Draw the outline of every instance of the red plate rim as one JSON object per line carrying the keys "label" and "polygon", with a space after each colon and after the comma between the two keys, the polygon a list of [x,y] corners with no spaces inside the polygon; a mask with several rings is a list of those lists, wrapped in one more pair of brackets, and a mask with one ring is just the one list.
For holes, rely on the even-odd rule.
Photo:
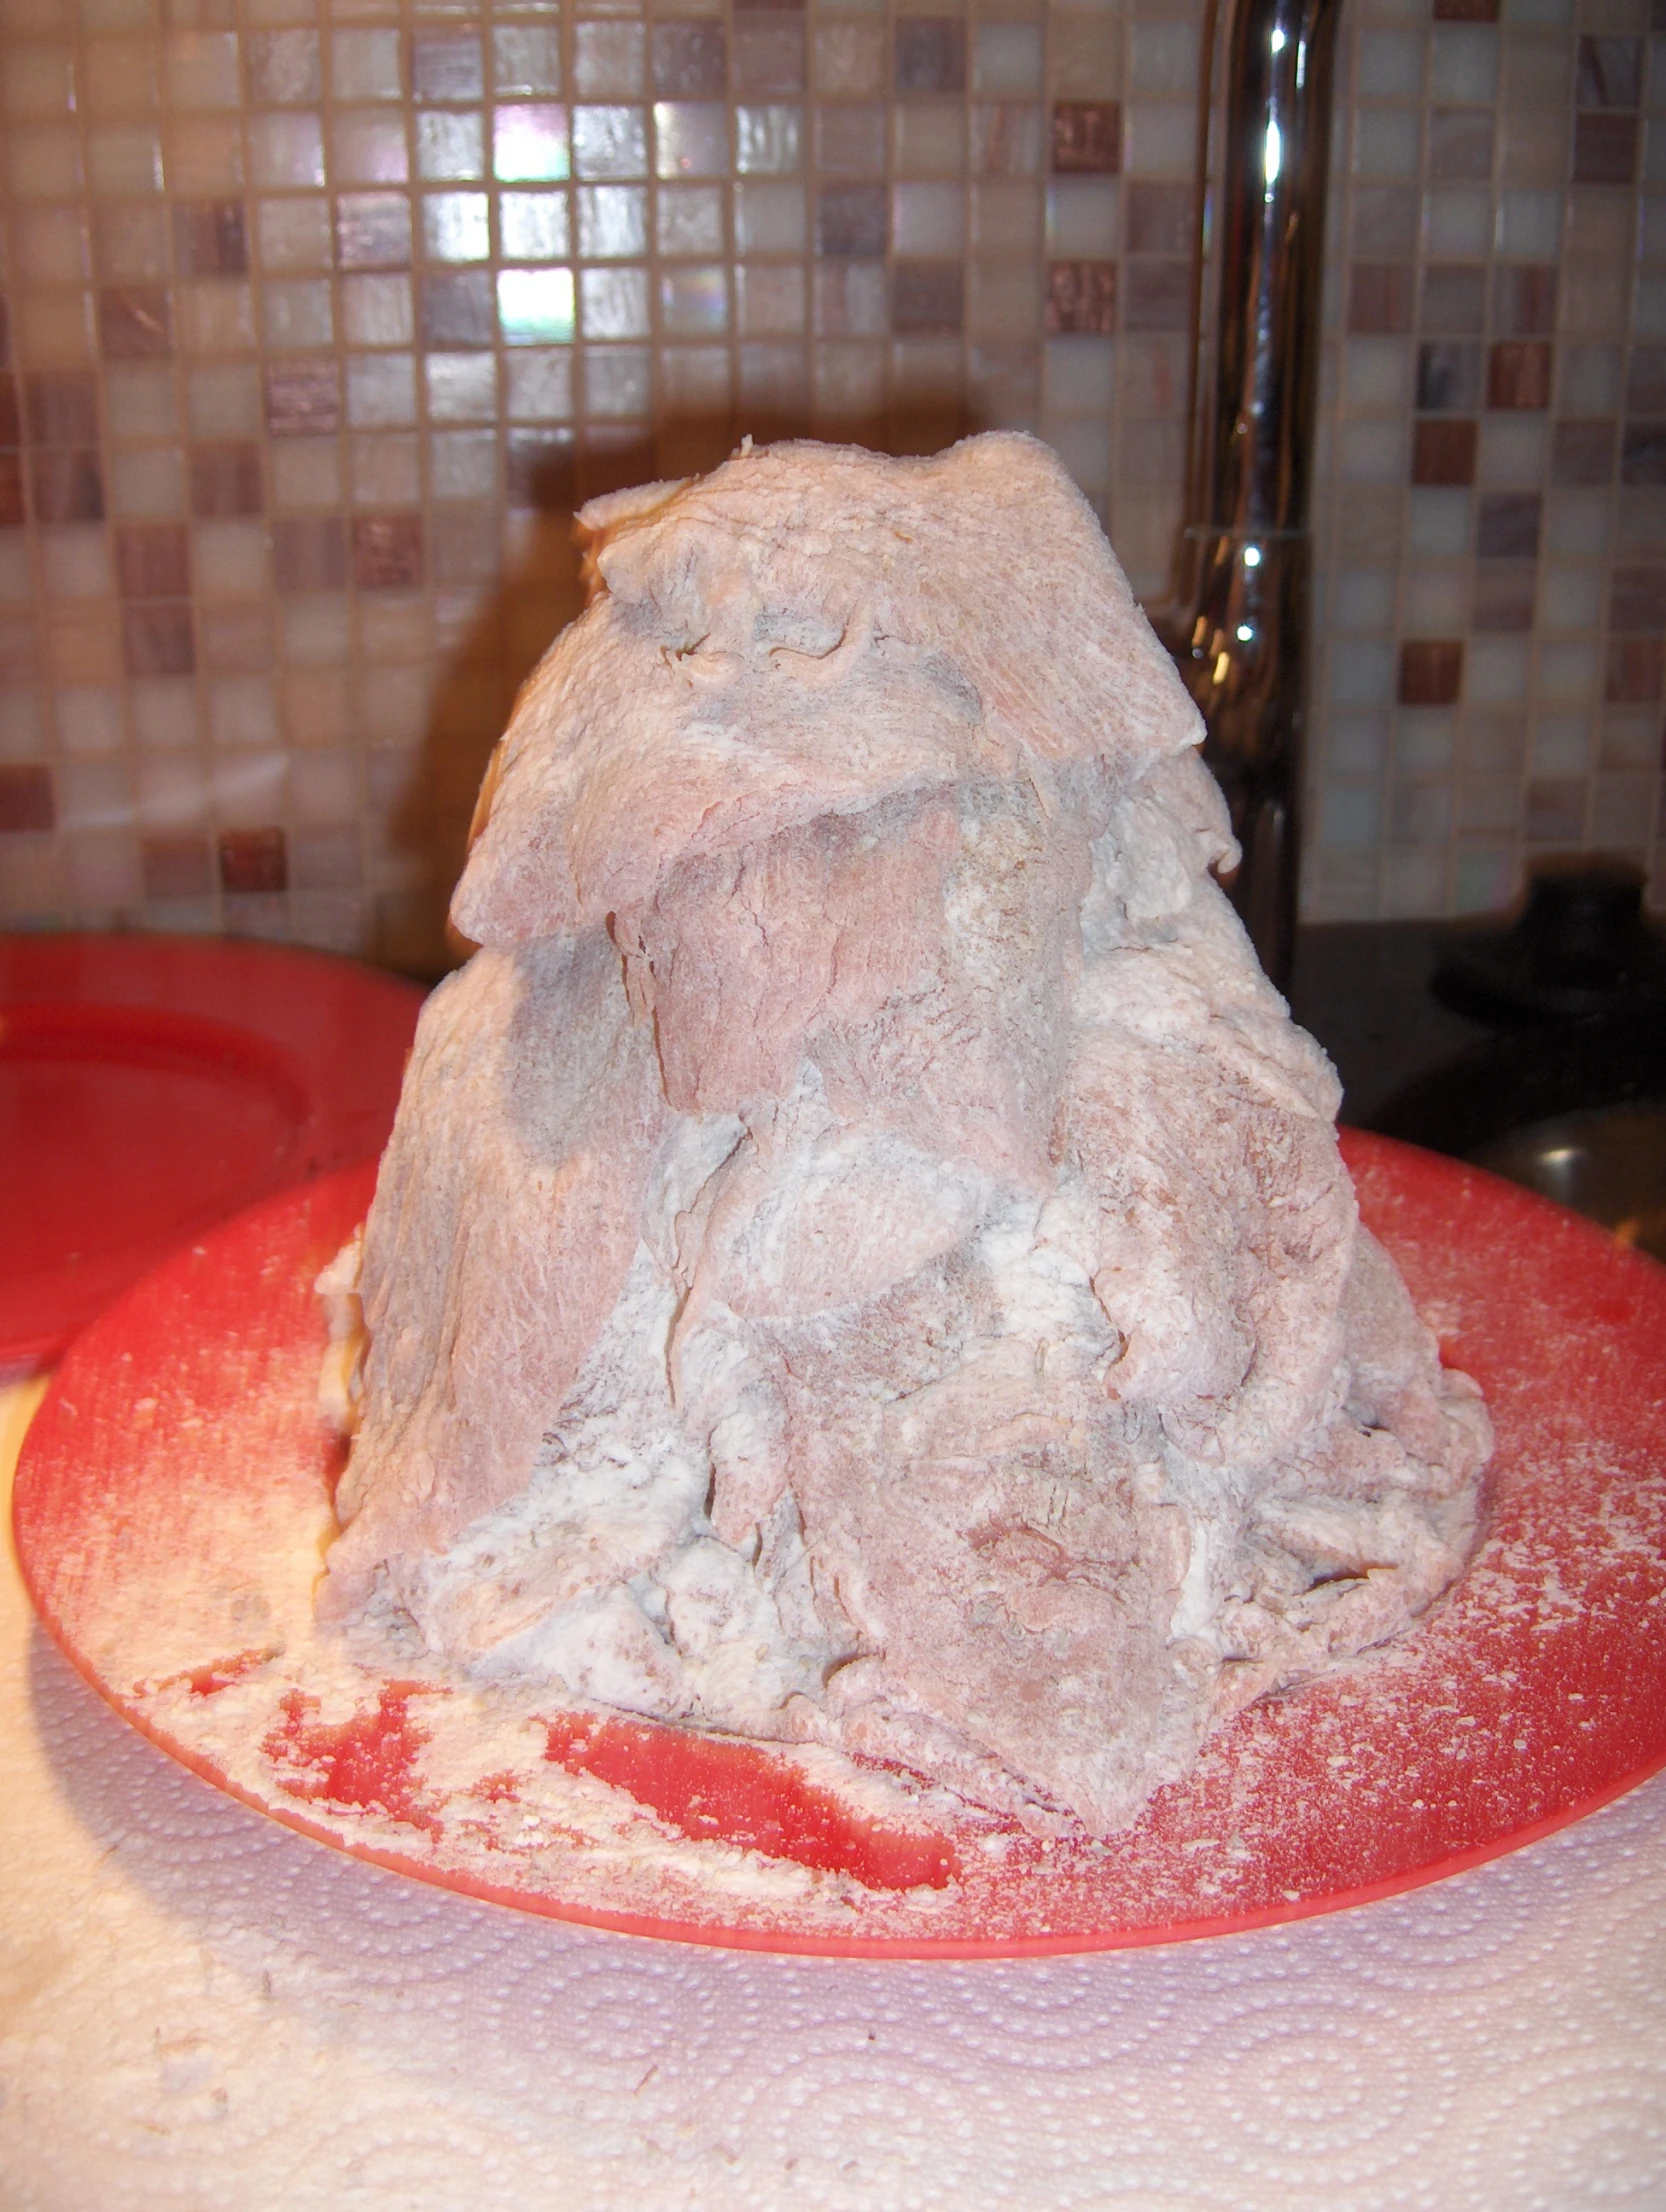
{"label": "red plate rim", "polygon": [[[1624,1589],[1587,1577],[1585,1610],[1539,1641],[1541,1662],[1554,1652],[1590,1690],[1631,1678],[1623,1703],[1607,1715],[1594,1757],[1563,1759],[1538,1803],[1520,1802],[1487,1832],[1346,1882],[1145,1922],[981,1933],[971,1926],[859,1932],[617,1908],[596,1897],[538,1893],[331,1826],[279,1792],[251,1788],[155,1721],[87,1651],[85,1597],[68,1587],[53,1536],[72,1491],[86,1521],[88,1485],[77,1481],[65,1407],[118,1386],[137,1397],[135,1350],[151,1337],[157,1300],[182,1310],[213,1296],[216,1273],[287,1225],[292,1243],[303,1214],[315,1249],[327,1247],[368,1198],[370,1169],[351,1169],[257,1207],[166,1266],[114,1306],[76,1347],[43,1404],[20,1461],[15,1511],[19,1562],[36,1607],[67,1659],[131,1724],[205,1780],[288,1827],[378,1866],[515,1909],[618,1932],[740,1949],[883,1959],[1036,1957],[1200,1939],[1361,1905],[1451,1876],[1538,1840],[1600,1808],[1666,1764],[1666,1269],[1621,1248],[1589,1224],[1489,1176],[1379,1138],[1343,1133],[1367,1219],[1401,1259],[1421,1301],[1447,1310],[1456,1365],[1495,1366],[1499,1346],[1462,1306],[1491,1280],[1497,1313],[1491,1337],[1518,1346],[1565,1322],[1575,1397],[1596,1366],[1631,1375],[1631,1392],[1611,1406],[1613,1434],[1596,1439],[1619,1470],[1592,1491],[1596,1509],[1616,1487],[1648,1525]],[[1506,1454],[1521,1460],[1520,1407],[1532,1412],[1532,1376],[1486,1375]],[[1434,1609],[1413,1635],[1430,1646],[1451,1635],[1454,1606]],[[1282,1703],[1284,1717],[1335,1700],[1337,1677]],[[1263,1708],[1214,1738],[1278,1736]],[[1501,1746],[1497,1774],[1526,1773],[1533,1763]],[[1519,1477],[1512,1461],[1501,1477],[1505,1518]],[[1305,1738],[1288,1726],[1279,1742],[1299,1749]],[[1644,1665],[1612,1666],[1616,1647]],[[1585,1417],[1589,1388],[1574,1407],[1575,1426]],[[1554,1553],[1559,1534],[1541,1531]]]}

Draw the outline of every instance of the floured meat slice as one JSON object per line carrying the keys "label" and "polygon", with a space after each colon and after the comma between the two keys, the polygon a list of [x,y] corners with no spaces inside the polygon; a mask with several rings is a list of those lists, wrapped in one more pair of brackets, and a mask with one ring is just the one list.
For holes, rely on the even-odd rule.
{"label": "floured meat slice", "polygon": [[427,1008],[361,1250],[331,1271],[334,1296],[364,1302],[357,1426],[322,1604],[353,1624],[391,1621],[473,1672],[672,1721],[897,1759],[1027,1823],[1114,1831],[1189,1763],[1216,1718],[1396,1633],[1458,1574],[1470,1545],[1489,1425],[1473,1384],[1445,1371],[1391,1264],[1361,1228],[1334,1137],[1335,1077],[1266,981],[1209,869],[1232,854],[1222,803],[1195,750],[1201,727],[1089,513],[1046,448],[997,434],[917,462],[799,444],[742,455],[700,483],[654,487],[588,508],[595,595],[527,687],[487,781],[454,917],[482,947]]}

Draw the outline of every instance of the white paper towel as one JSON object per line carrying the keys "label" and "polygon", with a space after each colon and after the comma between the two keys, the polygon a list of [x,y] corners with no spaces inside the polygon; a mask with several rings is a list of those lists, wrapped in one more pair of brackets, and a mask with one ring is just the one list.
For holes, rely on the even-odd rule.
{"label": "white paper towel", "polygon": [[287,1833],[201,1784],[130,1731],[71,1673],[33,1623],[11,1566],[0,1596],[0,2205],[15,2212],[661,2212],[661,2208],[1140,2208],[1200,2212],[1666,2206],[1666,1777],[1546,1843],[1427,1891],[1334,1917],[1197,1945],[1062,1961],[897,1966],[721,1953],[572,1930],[403,1881]]}

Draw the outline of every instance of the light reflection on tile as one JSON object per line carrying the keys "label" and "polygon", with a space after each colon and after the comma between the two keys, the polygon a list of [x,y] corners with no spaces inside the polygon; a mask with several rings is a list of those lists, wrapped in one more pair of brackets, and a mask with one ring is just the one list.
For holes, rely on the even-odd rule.
{"label": "light reflection on tile", "polygon": [[429,258],[443,262],[464,263],[488,260],[490,251],[489,206],[487,195],[483,193],[441,193],[425,195],[422,202],[424,249]]}
{"label": "light reflection on tile", "polygon": [[569,349],[552,348],[513,353],[506,360],[507,408],[509,420],[517,422],[563,420],[571,415],[573,407],[572,355]]}
{"label": "light reflection on tile", "polygon": [[336,112],[330,126],[330,169],[333,182],[352,184],[396,183],[407,180],[408,156],[404,117],[398,112],[368,109]]}
{"label": "light reflection on tile", "polygon": [[[251,178],[259,186],[300,189],[321,187],[326,179],[321,121],[315,115],[299,113],[273,113],[251,117],[247,130]],[[160,150],[155,156],[156,184],[160,188]]]}
{"label": "light reflection on tile", "polygon": [[727,330],[729,318],[728,270],[722,266],[685,267],[665,273],[660,280],[661,325],[667,335],[693,338],[719,334]]}
{"label": "light reflection on tile", "polygon": [[558,268],[538,270],[508,269],[498,272],[497,293],[499,323],[505,342],[512,345],[542,345],[570,343],[574,334],[574,287],[571,269]]}
{"label": "light reflection on tile", "polygon": [[[496,108],[493,124],[493,175],[501,182],[565,181],[569,172],[566,109],[554,104],[530,104]],[[578,110],[577,115],[626,112],[605,110]]]}
{"label": "light reflection on tile", "polygon": [[489,353],[470,352],[453,354],[428,354],[423,358],[429,418],[436,422],[475,422],[492,420],[497,410],[497,374],[495,358]]}
{"label": "light reflection on tile", "polygon": [[495,26],[492,33],[494,88],[499,95],[558,95],[562,89],[558,24],[512,23]]}
{"label": "light reflection on tile", "polygon": [[729,118],[727,109],[718,103],[660,102],[654,108],[656,174],[665,179],[725,175],[729,168]]}
{"label": "light reflection on tile", "polygon": [[484,122],[480,115],[429,109],[416,115],[417,170],[422,179],[433,181],[473,181],[484,177]]}
{"label": "light reflection on tile", "polygon": [[742,175],[778,175],[795,173],[801,165],[802,110],[793,105],[775,104],[760,106],[742,106],[736,110],[736,168]]}
{"label": "light reflection on tile", "polygon": [[502,254],[508,260],[537,261],[563,258],[569,251],[568,195],[561,192],[520,193],[507,191],[498,198],[499,235]]}
{"label": "light reflection on tile", "polygon": [[582,334],[588,339],[620,339],[647,336],[650,326],[647,270],[637,267],[583,269],[580,274],[580,306]]}
{"label": "light reflection on tile", "polygon": [[642,186],[581,186],[576,193],[579,251],[585,259],[622,259],[644,256],[647,250],[648,191]]}

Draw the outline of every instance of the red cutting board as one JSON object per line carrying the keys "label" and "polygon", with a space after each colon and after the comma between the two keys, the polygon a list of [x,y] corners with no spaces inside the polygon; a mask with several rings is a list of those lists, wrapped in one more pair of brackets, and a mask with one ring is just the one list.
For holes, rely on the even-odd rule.
{"label": "red cutting board", "polygon": [[415,985],[346,960],[298,949],[211,939],[69,933],[0,937],[0,1222],[0,1380],[52,1364],[79,1327],[176,1244],[277,1188],[378,1152],[389,1130],[423,992]]}
{"label": "red cutting board", "polygon": [[266,1203],[174,1259],[98,1321],[67,1358],[25,1444],[15,1505],[19,1555],[36,1604],[64,1652],[115,1706],[176,1758],[291,1827],[410,1875],[535,1912],[650,1935],[753,1948],[875,1956],[1010,1956],[1156,1943],[1297,1918],[1415,1887],[1521,1845],[1589,1811],[1666,1763],[1666,1272],[1579,1219],[1488,1175],[1380,1139],[1345,1138],[1365,1217],[1398,1259],[1451,1360],[1483,1382],[1498,1430],[1483,1543],[1461,1583],[1398,1645],[1240,1715],[1213,1738],[1191,1778],[1156,1795],[1135,1829],[1106,1843],[1041,1843],[870,1771],[860,1804],[815,1760],[565,1708],[533,1692],[483,1691],[428,1659],[360,1665],[310,1615],[340,1455],[314,1410],[323,1332],[310,1285],[369,1198],[370,1170],[349,1171]]}

